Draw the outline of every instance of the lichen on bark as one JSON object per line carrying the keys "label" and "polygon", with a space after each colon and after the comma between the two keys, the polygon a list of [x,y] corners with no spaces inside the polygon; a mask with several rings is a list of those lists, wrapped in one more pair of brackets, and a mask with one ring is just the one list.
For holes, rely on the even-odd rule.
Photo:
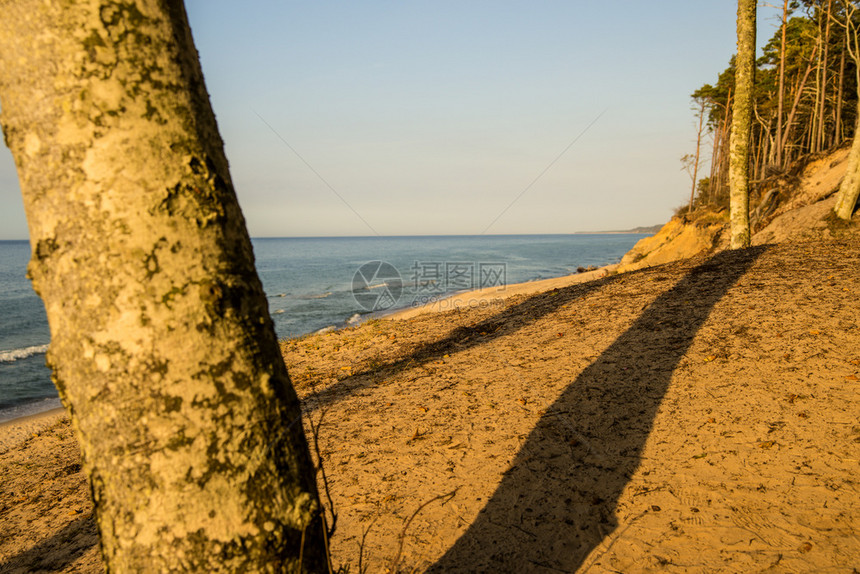
{"label": "lichen on bark", "polygon": [[752,122],[755,62],[756,14],[756,0],[738,0],[737,21],[737,51],[735,77],[735,90],[736,94],[731,126],[729,168],[731,249],[749,247],[751,240],[749,212],[749,186],[750,142]]}
{"label": "lichen on bark", "polygon": [[77,430],[91,484],[107,566],[116,570],[225,570],[276,571],[290,568],[298,556],[300,540],[306,536],[305,570],[323,569],[317,493],[297,401],[281,358],[263,291],[253,265],[253,255],[181,3],[166,0],[46,2],[0,0],[0,96],[4,137],[16,161],[34,250],[28,273],[45,304],[52,335],[48,356],[55,382]]}

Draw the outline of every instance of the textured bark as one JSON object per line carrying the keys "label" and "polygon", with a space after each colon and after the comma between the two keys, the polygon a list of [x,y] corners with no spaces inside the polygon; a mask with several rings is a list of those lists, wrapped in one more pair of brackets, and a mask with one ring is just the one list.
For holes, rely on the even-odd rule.
{"label": "textured bark", "polygon": [[106,565],[113,571],[296,571],[302,541],[306,570],[323,570],[321,519],[312,466],[301,424],[299,405],[282,361],[220,139],[181,2],[168,0],[44,2],[39,0],[0,1],[0,93],[3,133],[16,161],[27,214],[33,253],[28,272],[46,307],[52,338],[48,357],[55,383],[77,431],[91,484]]}
{"label": "textured bark", "polygon": [[738,0],[737,28],[738,46],[735,80],[735,100],[730,141],[729,179],[730,195],[731,248],[741,248],[750,246],[749,193],[750,145],[752,122],[752,102],[755,65],[756,9],[756,0]]}
{"label": "textured bark", "polygon": [[846,169],[846,174],[840,185],[837,195],[837,202],[833,209],[837,217],[846,221],[851,219],[860,194],[860,136],[860,113],[858,117],[855,127],[855,135],[849,152]]}
{"label": "textured bark", "polygon": [[[848,158],[845,177],[841,183],[837,196],[837,202],[834,208],[834,212],[837,217],[844,220],[850,220],[860,195],[860,114],[858,114],[854,136]],[[860,97],[860,34],[855,23],[854,18],[857,8],[851,3],[845,3],[846,11],[845,19],[846,41],[846,48],[855,64],[855,73],[858,97]]]}

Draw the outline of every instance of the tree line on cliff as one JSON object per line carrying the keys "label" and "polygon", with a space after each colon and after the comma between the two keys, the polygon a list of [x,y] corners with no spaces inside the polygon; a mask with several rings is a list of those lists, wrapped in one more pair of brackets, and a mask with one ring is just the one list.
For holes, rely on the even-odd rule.
{"label": "tree line on cliff", "polygon": [[[839,146],[853,137],[858,117],[858,90],[860,83],[858,31],[860,17],[854,3],[835,0],[782,0],[780,25],[755,62],[749,142],[748,164],[751,193],[755,194],[756,184],[787,170],[792,163],[806,156]],[[718,75],[716,82],[703,85],[691,94],[698,132],[695,152],[681,158],[693,178],[689,208],[693,210],[700,208],[723,209],[729,205],[730,142],[733,121],[738,110],[737,57],[732,55],[727,68]]]}

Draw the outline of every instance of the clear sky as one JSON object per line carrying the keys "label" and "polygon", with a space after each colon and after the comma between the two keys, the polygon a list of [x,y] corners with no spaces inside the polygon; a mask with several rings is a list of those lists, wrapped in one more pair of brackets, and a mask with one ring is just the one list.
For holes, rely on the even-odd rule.
{"label": "clear sky", "polygon": [[[695,126],[689,94],[706,82],[713,83],[735,50],[735,2],[725,0],[515,1],[511,0],[281,1],[186,0],[189,18],[240,201],[252,236],[299,236],[542,233],[613,230],[663,223],[689,198],[690,180],[679,159],[695,149]],[[0,154],[0,239],[26,238],[26,224],[12,158],[4,146]],[[759,7],[759,46],[772,36],[779,24],[775,9]]]}

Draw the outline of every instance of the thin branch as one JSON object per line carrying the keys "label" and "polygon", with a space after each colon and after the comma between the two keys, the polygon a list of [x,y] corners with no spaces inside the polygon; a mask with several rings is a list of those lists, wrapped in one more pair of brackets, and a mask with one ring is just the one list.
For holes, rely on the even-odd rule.
{"label": "thin branch", "polygon": [[365,569],[363,565],[363,556],[366,543],[366,539],[370,531],[375,523],[379,517],[379,514],[376,514],[373,519],[364,531],[362,535],[361,542],[359,546],[358,569],[358,574],[365,574]]}
{"label": "thin branch", "polygon": [[[337,515],[335,511],[335,506],[331,495],[329,482],[325,470],[322,456],[319,444],[319,435],[324,418],[328,410],[327,408],[320,408],[320,415],[318,424],[314,424],[313,417],[308,416],[308,420],[312,433],[313,445],[317,460],[317,470],[321,475],[328,505],[332,518],[331,528],[327,529],[327,534],[330,538],[335,533],[337,524]],[[311,382],[311,387],[312,393],[318,404],[322,404],[315,386],[315,383]]]}
{"label": "thin branch", "polygon": [[415,517],[427,506],[431,503],[438,500],[447,499],[442,503],[443,505],[452,500],[458,490],[458,488],[448,493],[439,495],[428,500],[419,506],[413,514],[405,521],[399,537],[399,543],[397,552],[391,563],[388,571],[392,574],[396,574],[397,570],[397,566],[401,556],[405,540],[407,529]]}

